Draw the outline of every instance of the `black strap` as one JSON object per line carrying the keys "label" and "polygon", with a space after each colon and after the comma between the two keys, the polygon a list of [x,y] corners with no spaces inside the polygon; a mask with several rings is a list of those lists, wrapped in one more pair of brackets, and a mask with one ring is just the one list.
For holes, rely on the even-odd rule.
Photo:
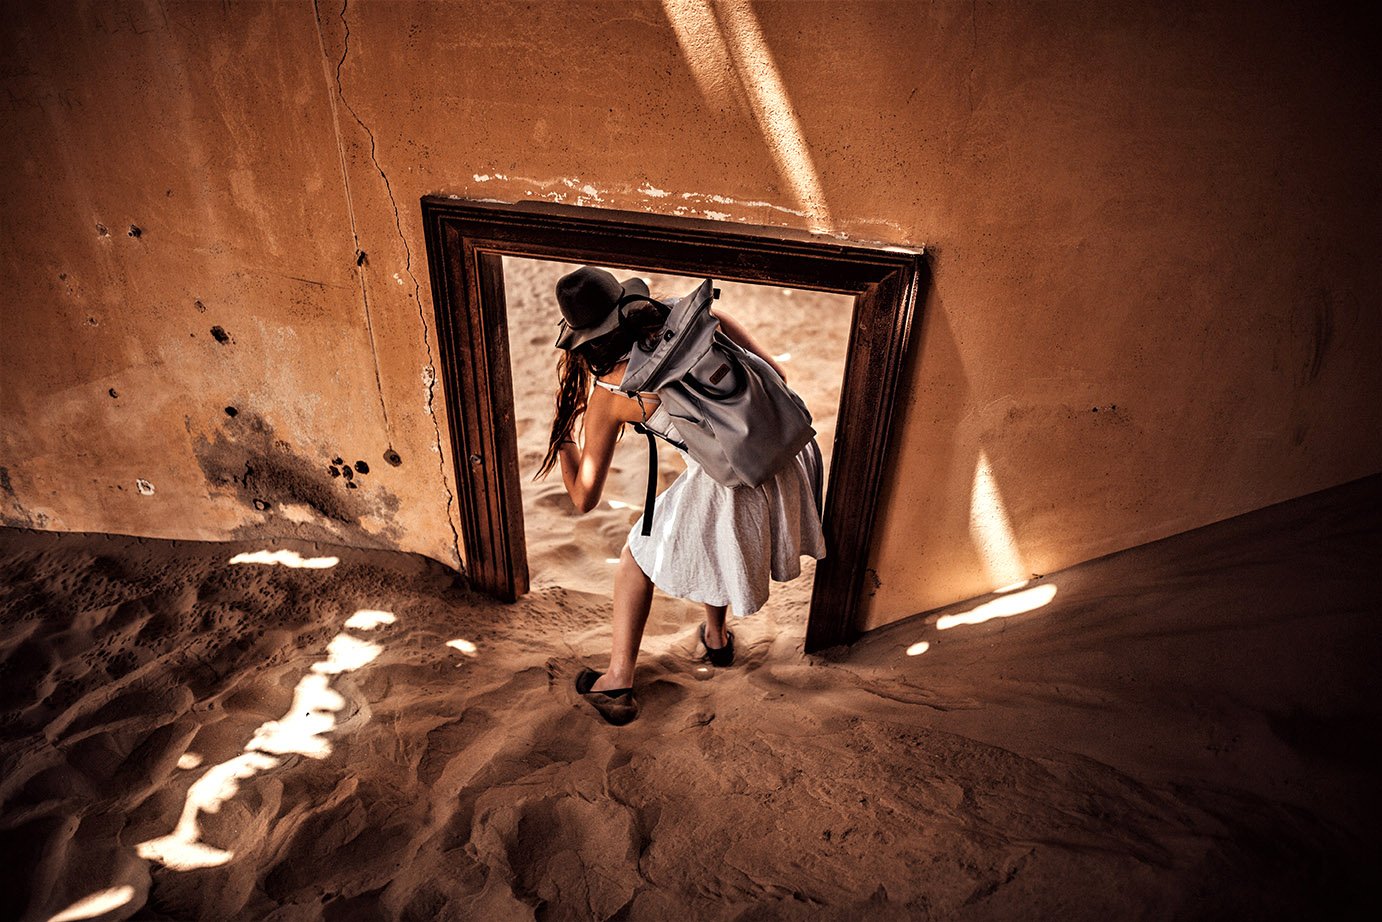
{"label": "black strap", "polygon": [[635,431],[647,436],[649,452],[649,465],[641,535],[650,536],[651,522],[654,510],[656,493],[658,466],[656,440],[652,430],[639,423],[634,423],[633,427]]}

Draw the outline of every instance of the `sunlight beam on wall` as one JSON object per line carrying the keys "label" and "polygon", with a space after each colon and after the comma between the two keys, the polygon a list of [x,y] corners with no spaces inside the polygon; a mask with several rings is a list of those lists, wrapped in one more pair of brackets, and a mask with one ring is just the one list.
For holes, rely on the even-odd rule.
{"label": "sunlight beam on wall", "polygon": [[703,95],[720,114],[727,116],[742,108],[747,108],[731,59],[708,0],[663,0],[663,6],[683,56]]}
{"label": "sunlight beam on wall", "polygon": [[728,67],[736,77],[776,166],[800,208],[806,213],[811,231],[826,232],[832,227],[821,184],[796,112],[790,102],[780,72],[768,48],[756,15],[745,0],[727,0],[713,5],[705,0],[663,0],[663,6],[690,69],[707,98],[723,109],[732,85],[724,76]]}
{"label": "sunlight beam on wall", "polygon": [[985,570],[990,585],[1007,587],[1023,580],[1029,575],[1019,554],[1017,543],[1005,505],[995,482],[986,452],[981,450],[978,455],[971,494],[971,504],[969,528],[971,538]]}

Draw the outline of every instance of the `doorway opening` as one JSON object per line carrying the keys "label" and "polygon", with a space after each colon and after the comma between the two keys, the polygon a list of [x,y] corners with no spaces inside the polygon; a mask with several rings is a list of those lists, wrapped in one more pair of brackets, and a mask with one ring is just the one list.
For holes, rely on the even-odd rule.
{"label": "doorway opening", "polygon": [[[599,506],[583,515],[574,510],[557,467],[544,480],[533,480],[548,446],[555,407],[557,350],[555,321],[559,316],[554,296],[557,280],[578,265],[503,256],[507,333],[512,375],[524,532],[531,591],[555,588],[608,596],[624,539],[642,511],[648,473],[646,439],[625,433],[612,461]],[[723,295],[715,305],[744,325],[785,371],[791,387],[810,407],[828,481],[853,303],[849,297],[833,293],[715,280]],[[808,609],[816,562],[805,556],[800,577],[788,583],[772,583],[767,609],[776,621]],[[695,289],[703,279],[601,265],[619,278],[642,277],[656,298],[676,298]],[[686,466],[680,453],[663,444],[658,450],[658,493],[670,486]],[[668,607],[672,626],[680,623],[676,607]]]}
{"label": "doorway opening", "polygon": [[[505,268],[506,257],[624,268],[642,276],[651,273],[850,295],[853,300],[833,438],[822,439],[822,451],[830,456],[823,521],[828,555],[816,567],[807,626],[807,653],[850,641],[856,635],[855,618],[872,540],[874,512],[891,439],[894,404],[910,348],[914,316],[928,279],[921,251],[847,244],[782,229],[538,203],[517,205],[426,196],[422,206],[440,353],[439,374],[447,407],[461,528],[469,580],[476,588],[512,602],[530,589],[522,479],[530,479],[535,466],[524,462],[518,438],[514,371],[522,372],[525,394],[533,372],[513,366]],[[537,372],[550,388],[554,382],[553,364]],[[641,489],[628,498],[605,495],[619,503],[639,501]],[[547,332],[548,348],[557,336],[554,316]],[[626,457],[624,465],[636,471],[637,463]],[[825,410],[807,402],[818,417]],[[524,419],[526,428],[544,422]]]}

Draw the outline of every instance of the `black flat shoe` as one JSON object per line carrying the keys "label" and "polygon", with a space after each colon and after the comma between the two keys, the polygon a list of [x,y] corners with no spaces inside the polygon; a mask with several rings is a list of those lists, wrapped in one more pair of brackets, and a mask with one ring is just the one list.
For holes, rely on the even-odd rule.
{"label": "black flat shoe", "polygon": [[577,675],[575,681],[576,691],[589,702],[607,723],[616,726],[626,725],[637,717],[639,708],[631,687],[604,691],[591,691],[592,684],[604,674],[587,668]]}
{"label": "black flat shoe", "polygon": [[699,631],[699,640],[706,650],[704,659],[714,666],[722,668],[732,665],[734,658],[734,636],[732,631],[726,631],[726,645],[719,648],[710,648],[706,642],[705,625],[702,621]]}

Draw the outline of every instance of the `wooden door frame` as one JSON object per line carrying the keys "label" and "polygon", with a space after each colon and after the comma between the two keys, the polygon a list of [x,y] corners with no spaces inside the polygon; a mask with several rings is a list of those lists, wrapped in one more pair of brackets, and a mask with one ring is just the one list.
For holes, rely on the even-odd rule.
{"label": "wooden door frame", "polygon": [[440,355],[440,376],[447,411],[468,577],[476,588],[512,602],[529,589],[502,265],[502,256],[545,259],[851,294],[854,306],[823,520],[828,555],[817,564],[805,645],[807,653],[852,641],[873,535],[874,514],[884,471],[890,467],[895,403],[911,346],[914,321],[930,277],[923,250],[846,243],[790,230],[632,212],[537,203],[506,204],[428,195],[421,202]]}

